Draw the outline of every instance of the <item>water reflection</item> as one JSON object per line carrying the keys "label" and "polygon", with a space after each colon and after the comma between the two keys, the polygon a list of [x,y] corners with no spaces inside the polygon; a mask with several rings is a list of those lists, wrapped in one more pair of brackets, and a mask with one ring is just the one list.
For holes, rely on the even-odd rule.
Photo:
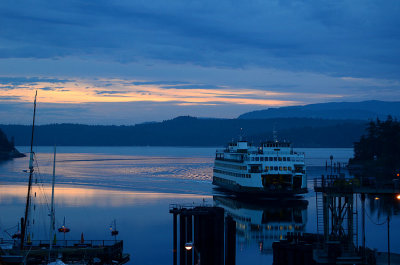
{"label": "water reflection", "polygon": [[[135,205],[139,203],[150,204],[156,200],[174,199],[172,198],[183,199],[187,198],[194,199],[202,199],[211,198],[211,196],[190,194],[157,193],[153,192],[127,191],[89,188],[78,186],[79,187],[62,185],[55,187],[55,202],[57,206],[67,206],[65,207],[76,206],[83,207],[88,206],[117,207]],[[17,201],[20,203],[24,203],[27,190],[27,187],[22,185],[0,185],[0,204],[14,203]],[[35,185],[32,188],[32,193],[38,195],[33,198],[32,205],[47,205],[49,201],[45,198],[50,198],[51,191],[51,187],[47,186]]]}
{"label": "water reflection", "polygon": [[245,246],[258,245],[260,253],[272,253],[272,242],[286,238],[287,232],[303,232],[307,222],[307,210],[308,202],[305,200],[249,200],[232,197],[214,196],[214,204],[224,209],[227,215],[231,216],[236,222],[236,229],[238,243],[241,247]]}
{"label": "water reflection", "polygon": [[398,199],[396,195],[391,194],[389,195],[368,195],[367,198],[371,215],[375,215],[379,219],[383,218],[383,219],[387,218],[387,216],[399,215],[400,211],[400,199]]}
{"label": "water reflection", "polygon": [[[169,157],[134,155],[119,155],[115,153],[110,154],[92,153],[66,153],[58,152],[57,157],[56,180],[56,185],[62,184],[71,185],[82,185],[107,189],[134,190],[146,192],[173,193],[200,193],[205,194],[209,193],[209,187],[212,171],[212,158],[206,157]],[[22,172],[27,169],[28,159],[26,158],[17,159],[10,161],[1,165],[2,173],[0,183],[21,183],[26,184],[28,179],[27,173]],[[52,173],[52,159],[53,153],[36,153],[38,165],[36,177],[38,181],[46,184],[50,182]]]}

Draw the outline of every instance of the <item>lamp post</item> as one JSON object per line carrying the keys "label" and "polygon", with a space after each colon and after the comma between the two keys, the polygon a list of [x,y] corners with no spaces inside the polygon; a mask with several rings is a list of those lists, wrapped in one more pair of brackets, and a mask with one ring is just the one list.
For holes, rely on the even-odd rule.
{"label": "lamp post", "polygon": [[189,242],[185,243],[185,248],[187,251],[191,251],[193,248],[195,252],[198,257],[197,263],[194,264],[196,265],[200,265],[201,263],[200,254],[196,248],[193,242]]}

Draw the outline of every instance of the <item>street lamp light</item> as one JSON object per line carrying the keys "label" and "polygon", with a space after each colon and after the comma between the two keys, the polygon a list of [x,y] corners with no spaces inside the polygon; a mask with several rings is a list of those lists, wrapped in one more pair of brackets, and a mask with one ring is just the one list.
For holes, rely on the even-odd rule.
{"label": "street lamp light", "polygon": [[185,244],[185,248],[188,252],[189,251],[193,248],[193,245],[194,247],[193,242],[188,242],[186,243]]}
{"label": "street lamp light", "polygon": [[191,251],[193,248],[196,254],[197,254],[198,258],[196,265],[200,265],[201,264],[200,259],[200,254],[197,250],[193,242],[189,242],[185,243],[185,246],[184,246],[187,251]]}

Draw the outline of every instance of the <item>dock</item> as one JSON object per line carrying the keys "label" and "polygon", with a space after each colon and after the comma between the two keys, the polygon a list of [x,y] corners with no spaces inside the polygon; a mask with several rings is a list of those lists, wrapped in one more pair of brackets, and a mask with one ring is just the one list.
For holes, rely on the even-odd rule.
{"label": "dock", "polygon": [[48,240],[33,240],[30,244],[26,244],[22,250],[19,247],[18,241],[8,240],[0,240],[0,244],[3,246],[9,246],[9,248],[1,249],[0,258],[0,264],[25,264],[30,265],[48,263],[50,256],[51,260],[60,259],[65,263],[70,263],[83,262],[86,264],[124,264],[129,261],[129,254],[123,253],[123,241],[119,240],[87,240],[83,241],[77,240],[58,240],[56,244],[52,246],[50,251]]}
{"label": "dock", "polygon": [[236,252],[236,223],[231,216],[225,216],[224,209],[220,207],[201,205],[185,205],[171,204],[169,211],[173,216],[173,264],[188,265],[196,264],[219,265],[234,265]]}

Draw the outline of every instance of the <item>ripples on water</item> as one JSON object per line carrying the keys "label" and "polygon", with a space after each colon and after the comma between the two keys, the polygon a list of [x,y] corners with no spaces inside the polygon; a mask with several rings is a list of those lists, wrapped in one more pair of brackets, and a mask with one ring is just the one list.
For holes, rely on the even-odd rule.
{"label": "ripples on water", "polygon": [[[213,205],[213,196],[217,193],[211,185],[212,169],[215,148],[134,147],[59,147],[57,152],[56,183],[56,210],[57,222],[60,226],[65,215],[71,231],[67,238],[79,238],[83,231],[86,239],[112,239],[108,229],[113,219],[117,219],[120,236],[125,242],[125,250],[131,254],[131,264],[172,264],[172,218],[168,212],[169,203],[197,204],[205,202]],[[22,158],[0,164],[1,175],[0,180],[0,237],[7,237],[3,230],[16,225],[17,220],[22,216],[26,193],[27,173],[21,172],[28,167],[28,158]],[[315,195],[312,191],[312,179],[324,173],[326,161],[332,153],[336,162],[346,163],[352,155],[352,149],[298,149],[306,154],[310,193],[305,196],[309,207],[301,212],[308,217],[302,219],[302,226],[306,232],[316,232]],[[35,213],[37,224],[35,229],[36,237],[46,238],[48,232],[47,219],[48,209],[46,205],[50,197],[49,183],[51,178],[53,152],[51,147],[39,147],[36,151],[40,172],[38,179],[43,185],[35,188],[37,209]],[[260,237],[251,233],[238,236],[237,245],[237,264],[270,264],[272,259],[271,251],[263,251],[263,247],[270,250],[270,246],[260,247]],[[384,250],[384,246],[378,242],[386,240],[384,228],[372,225],[375,220],[367,220],[368,235],[366,244]],[[394,251],[400,252],[400,239],[397,227],[400,223],[396,215],[392,222]],[[243,208],[244,212],[252,212],[256,217],[265,214],[262,209],[249,209]],[[268,244],[277,239],[272,237],[267,239]],[[27,147],[21,147],[21,151],[27,151]]]}

